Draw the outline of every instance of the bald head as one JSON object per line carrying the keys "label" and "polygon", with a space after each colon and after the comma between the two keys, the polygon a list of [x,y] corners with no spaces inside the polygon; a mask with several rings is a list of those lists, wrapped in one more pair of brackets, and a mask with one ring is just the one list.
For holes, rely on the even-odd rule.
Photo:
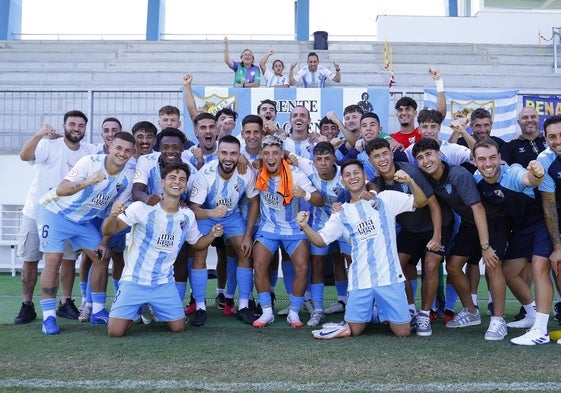
{"label": "bald head", "polygon": [[532,136],[536,136],[539,132],[539,117],[537,111],[532,107],[524,107],[520,112],[518,118],[518,123],[521,129],[523,137]]}

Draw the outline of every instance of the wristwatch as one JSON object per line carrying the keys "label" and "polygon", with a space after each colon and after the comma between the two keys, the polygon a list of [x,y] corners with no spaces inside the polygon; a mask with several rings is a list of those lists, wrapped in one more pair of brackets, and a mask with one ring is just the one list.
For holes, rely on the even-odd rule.
{"label": "wristwatch", "polygon": [[490,248],[490,244],[488,243],[485,243],[481,244],[481,250],[485,251],[486,250]]}

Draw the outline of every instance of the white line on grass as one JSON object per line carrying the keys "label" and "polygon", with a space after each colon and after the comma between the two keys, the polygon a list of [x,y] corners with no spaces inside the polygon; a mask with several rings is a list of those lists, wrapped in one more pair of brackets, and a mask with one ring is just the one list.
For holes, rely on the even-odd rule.
{"label": "white line on grass", "polygon": [[63,381],[44,379],[31,379],[27,380],[11,379],[0,380],[0,388],[42,388],[46,389],[61,388],[75,388],[91,390],[110,389],[159,389],[196,389],[202,391],[259,391],[263,392],[278,391],[292,391],[307,392],[311,391],[334,392],[369,391],[403,391],[407,392],[420,391],[449,391],[470,392],[501,391],[561,391],[561,382],[522,382],[500,383],[491,382],[481,383],[439,383],[413,384],[409,383],[397,384],[362,382],[342,382],[308,383],[301,384],[293,382],[231,383],[211,383],[175,380],[168,381],[160,380],[97,380]]}

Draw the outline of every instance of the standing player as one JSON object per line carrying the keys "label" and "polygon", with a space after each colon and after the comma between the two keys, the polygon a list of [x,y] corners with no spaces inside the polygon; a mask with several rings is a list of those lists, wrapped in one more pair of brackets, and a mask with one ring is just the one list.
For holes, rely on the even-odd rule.
{"label": "standing player", "polygon": [[486,214],[473,177],[466,169],[443,162],[438,141],[430,138],[423,138],[414,144],[412,152],[419,166],[433,187],[435,194],[440,202],[443,215],[451,214],[451,209],[461,217],[461,224],[453,240],[453,244],[446,260],[448,275],[459,296],[464,308],[445,326],[449,328],[459,328],[477,325],[481,324],[480,314],[471,297],[468,278],[462,269],[469,259],[479,262],[481,253],[486,266],[494,267],[498,263],[498,258],[490,244]]}
{"label": "standing player", "polygon": [[261,221],[253,248],[254,274],[255,283],[258,293],[259,301],[263,311],[262,316],[253,323],[254,327],[262,328],[274,321],[270,291],[269,276],[269,266],[274,254],[281,244],[292,259],[294,267],[294,275],[290,305],[287,321],[292,327],[299,328],[303,326],[298,314],[302,306],[307,283],[309,256],[309,244],[295,223],[300,197],[316,206],[321,206],[324,202],[320,194],[302,172],[296,168],[292,168],[287,161],[283,159],[283,142],[275,136],[268,135],[262,139],[261,150],[262,167],[257,177],[256,189],[260,190],[260,205]]}
{"label": "standing player", "polygon": [[[21,148],[20,157],[23,161],[32,162],[34,166],[33,181],[28,191],[22,213],[19,238],[22,243],[18,245],[19,256],[23,259],[22,276],[23,302],[19,313],[15,320],[16,324],[28,323],[36,318],[35,308],[32,301],[33,293],[37,280],[38,263],[43,254],[39,251],[39,237],[35,217],[35,207],[38,199],[52,187],[58,185],[82,156],[95,153],[95,146],[81,142],[84,137],[88,120],[85,114],[80,111],[74,110],[65,113],[62,126],[64,133],[63,138],[56,138],[56,130],[50,125],[46,124]],[[76,253],[74,253],[68,243],[65,243],[64,254],[61,266],[61,281],[63,289],[63,295],[57,311],[58,316],[74,319],[78,318],[78,311],[71,298],[72,287],[74,282]],[[54,137],[57,139],[44,139]]]}
{"label": "standing player", "polygon": [[[330,216],[333,203],[345,201],[346,195],[342,182],[339,168],[336,164],[336,159],[334,147],[330,142],[319,142],[313,149],[314,159],[311,161],[291,154],[292,163],[300,168],[320,193],[325,201],[325,205],[320,207],[312,206],[311,211],[311,226],[316,230],[322,228]],[[338,244],[333,244],[322,247],[311,245],[312,270],[310,282],[311,298],[313,305],[313,311],[307,326],[318,326],[324,318],[323,296],[324,288],[323,266],[329,252],[334,258],[342,258],[341,253],[350,254],[350,247],[343,245],[343,241]],[[342,253],[333,250],[333,248],[339,248]]]}
{"label": "standing player", "polygon": [[208,247],[212,240],[222,234],[222,229],[219,224],[214,226],[209,234],[202,236],[197,227],[194,215],[189,209],[179,207],[181,197],[186,190],[189,174],[189,167],[184,163],[176,162],[165,167],[162,172],[163,200],[159,203],[152,206],[136,201],[125,210],[125,205],[118,200],[112,205],[111,213],[103,223],[103,234],[109,236],[129,227],[133,228],[131,242],[127,249],[127,262],[121,278],[119,290],[116,294],[110,313],[108,325],[108,336],[118,337],[123,336],[136,318],[141,304],[149,303],[156,317],[167,325],[171,332],[183,332],[185,327],[185,321],[182,302],[174,285],[173,272],[173,265],[179,251],[185,241],[199,249]]}
{"label": "standing player", "polygon": [[[373,197],[366,189],[366,176],[361,161],[349,160],[341,166],[342,182],[351,195],[350,202],[342,204],[342,211],[332,214],[322,229],[317,233],[308,224],[309,212],[299,212],[297,218],[298,225],[314,245],[323,247],[343,236],[351,245],[353,263],[349,266],[349,296],[345,314],[346,324],[330,326],[314,332],[314,338],[327,339],[362,334],[373,315],[373,305],[375,301],[381,318],[390,321],[390,327],[394,334],[400,337],[410,336],[410,318],[403,282],[405,278],[401,270],[396,243],[395,219],[398,214],[426,205],[426,198],[419,187],[413,187],[414,195],[391,191],[382,192],[373,199],[367,200]],[[410,185],[413,180],[403,170],[395,173],[395,180]]]}
{"label": "standing player", "polygon": [[37,225],[41,238],[41,249],[45,257],[45,265],[41,277],[43,319],[42,330],[44,334],[50,335],[59,333],[55,315],[55,300],[58,287],[58,270],[62,261],[63,243],[67,239],[75,250],[82,249],[94,262],[92,274],[93,308],[90,323],[107,323],[108,313],[105,308],[107,279],[108,248],[107,239],[102,239],[100,233],[90,221],[116,199],[125,202],[130,199],[134,170],[127,166],[128,160],[134,155],[135,138],[129,133],[122,132],[116,134],[109,151],[109,155],[97,155],[82,157],[59,185],[41,197],[37,206]]}
{"label": "standing player", "polygon": [[[197,225],[202,233],[207,233],[214,224],[222,224],[225,240],[234,248],[238,260],[236,272],[236,279],[239,290],[239,307],[237,315],[243,322],[250,324],[254,321],[253,313],[248,308],[253,286],[251,263],[252,234],[259,210],[259,203],[258,194],[255,188],[255,177],[252,170],[243,175],[238,172],[237,166],[240,154],[240,144],[237,138],[227,135],[220,139],[218,146],[218,159],[204,165],[195,178],[190,198],[190,205],[198,221]],[[206,321],[206,311],[205,298],[208,276],[206,264],[207,248],[195,252],[193,266],[191,270],[192,289],[196,304],[196,310],[192,325],[201,327]],[[249,201],[249,211],[246,222],[240,211],[239,204],[244,195]]]}

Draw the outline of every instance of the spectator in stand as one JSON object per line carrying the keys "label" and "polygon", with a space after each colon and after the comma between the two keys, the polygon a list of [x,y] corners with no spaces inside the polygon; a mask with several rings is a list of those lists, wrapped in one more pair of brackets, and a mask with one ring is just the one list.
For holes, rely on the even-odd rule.
{"label": "spectator in stand", "polygon": [[285,67],[283,62],[279,59],[273,60],[272,71],[267,68],[266,64],[270,56],[274,54],[274,51],[270,50],[265,55],[261,60],[259,64],[264,80],[264,87],[273,87],[286,88],[290,87],[289,78],[283,75],[283,72]]}
{"label": "spectator in stand", "polygon": [[252,51],[248,49],[243,50],[240,56],[241,62],[235,62],[230,58],[229,51],[229,42],[227,37],[224,38],[224,60],[228,67],[235,72],[233,87],[246,88],[259,87],[261,74],[259,67],[254,64],[254,56]]}
{"label": "spectator in stand", "polygon": [[334,61],[333,64],[335,68],[335,72],[334,72],[323,66],[319,65],[319,56],[314,52],[309,52],[307,59],[307,67],[304,67],[297,71],[296,75],[294,75],[294,69],[297,64],[296,62],[291,64],[289,75],[289,80],[291,87],[298,83],[302,83],[302,87],[309,88],[323,88],[327,79],[340,84],[341,79],[340,64]]}

